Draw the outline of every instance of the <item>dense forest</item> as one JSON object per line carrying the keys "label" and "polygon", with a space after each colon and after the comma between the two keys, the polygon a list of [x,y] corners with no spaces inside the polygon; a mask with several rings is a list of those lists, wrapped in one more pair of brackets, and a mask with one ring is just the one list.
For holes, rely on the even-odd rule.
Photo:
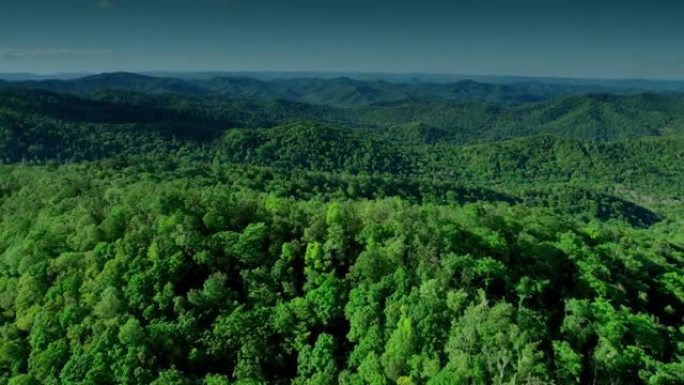
{"label": "dense forest", "polygon": [[74,384],[239,385],[627,384],[672,385],[684,383],[684,94],[646,93],[572,85],[392,82],[339,79],[259,80],[241,77],[186,80],[119,73],[72,80],[0,82],[0,385]]}

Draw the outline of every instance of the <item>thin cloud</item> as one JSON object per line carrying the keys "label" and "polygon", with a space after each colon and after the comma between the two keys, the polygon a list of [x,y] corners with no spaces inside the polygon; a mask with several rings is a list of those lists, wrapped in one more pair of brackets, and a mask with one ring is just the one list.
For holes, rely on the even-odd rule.
{"label": "thin cloud", "polygon": [[240,0],[183,0],[183,5],[190,7],[204,6],[219,7],[233,7],[239,5]]}
{"label": "thin cloud", "polygon": [[0,60],[33,60],[56,59],[78,58],[98,56],[103,56],[111,54],[111,51],[107,50],[68,49],[60,48],[34,49],[10,48],[0,48]]}
{"label": "thin cloud", "polygon": [[96,4],[97,7],[101,9],[105,9],[112,8],[114,4],[113,3],[111,0],[98,0]]}

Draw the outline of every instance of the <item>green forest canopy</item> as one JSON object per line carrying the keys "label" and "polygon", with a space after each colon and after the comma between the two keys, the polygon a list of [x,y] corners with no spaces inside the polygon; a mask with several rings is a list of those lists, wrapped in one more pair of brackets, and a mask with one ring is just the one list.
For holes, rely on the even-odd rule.
{"label": "green forest canopy", "polygon": [[[355,99],[355,103],[340,103],[349,81],[305,83],[321,97],[314,105],[304,97],[281,97],[296,87],[278,82],[259,84],[259,93],[235,95],[167,79],[142,87],[133,76],[135,87],[123,81],[88,86],[59,82],[61,89],[14,84],[0,94],[0,205],[0,384],[403,384],[681,384],[684,380],[684,180],[683,97],[676,94],[583,95],[567,92],[536,99],[499,100],[500,87],[475,87],[485,94],[458,99],[428,85],[413,85],[422,98],[389,97],[407,89],[389,84],[366,84],[381,101]],[[505,90],[510,96],[528,91],[514,88]]]}

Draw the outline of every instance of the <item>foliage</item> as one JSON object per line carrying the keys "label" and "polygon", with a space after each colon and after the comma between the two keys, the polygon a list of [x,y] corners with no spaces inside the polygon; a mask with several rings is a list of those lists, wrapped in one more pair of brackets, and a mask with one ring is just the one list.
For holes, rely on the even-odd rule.
{"label": "foliage", "polygon": [[[580,96],[519,105],[457,104],[442,93],[455,92],[514,93],[477,84],[454,86],[373,84],[342,97],[339,91],[362,87],[356,81],[261,82],[213,79],[210,85],[119,74],[49,85],[74,96],[31,90],[3,91],[0,100],[0,190],[0,384],[354,384],[679,384],[684,382],[684,246],[681,105],[680,95]],[[396,101],[406,89],[429,93],[430,100]],[[273,99],[293,88],[309,91],[285,101]],[[236,92],[249,93],[254,100],[225,98]],[[300,102],[328,99],[328,107]],[[424,113],[434,124],[413,117]],[[390,98],[369,107],[380,96]]]}

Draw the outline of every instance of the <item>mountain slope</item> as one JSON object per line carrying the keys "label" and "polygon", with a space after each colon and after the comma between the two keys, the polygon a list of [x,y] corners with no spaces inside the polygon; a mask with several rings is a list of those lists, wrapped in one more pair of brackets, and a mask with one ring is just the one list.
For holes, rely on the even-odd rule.
{"label": "mountain slope", "polygon": [[373,125],[396,127],[409,123],[428,126],[449,133],[443,135],[443,140],[458,142],[488,141],[547,134],[563,137],[605,141],[646,136],[684,135],[684,94],[640,94],[621,96],[596,94],[559,98],[543,102],[512,106],[489,105],[480,103],[462,103],[439,101],[407,101],[377,104],[356,109],[356,120]]}

